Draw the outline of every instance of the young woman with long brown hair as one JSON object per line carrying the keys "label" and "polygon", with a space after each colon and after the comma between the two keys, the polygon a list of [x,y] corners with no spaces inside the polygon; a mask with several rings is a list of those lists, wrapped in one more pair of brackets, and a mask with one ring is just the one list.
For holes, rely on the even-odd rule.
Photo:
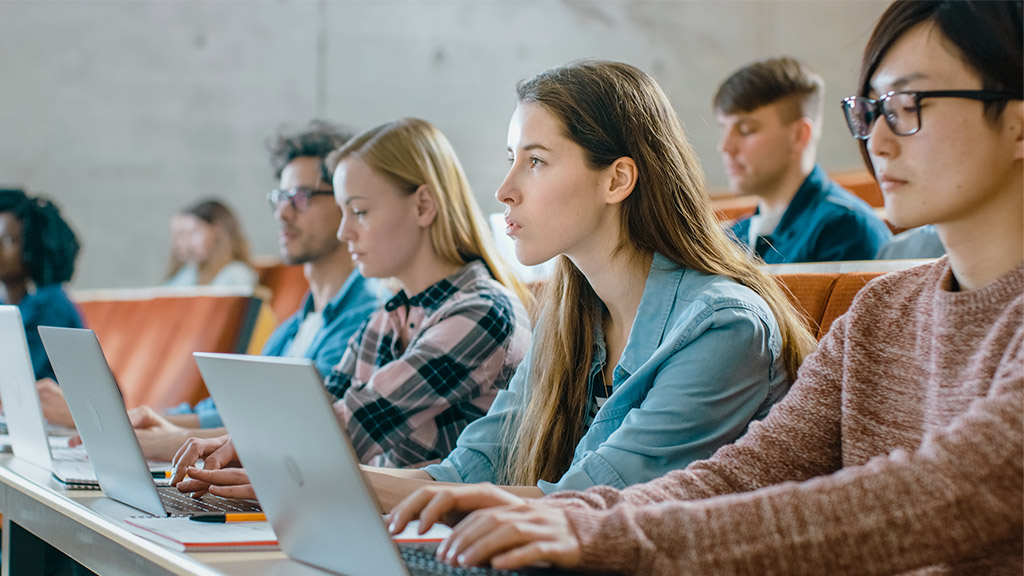
{"label": "young woman with long brown hair", "polygon": [[524,265],[557,258],[556,270],[541,292],[534,346],[505,391],[501,391],[487,415],[466,428],[452,454],[441,463],[417,470],[367,470],[386,509],[424,482],[495,482],[519,494],[538,496],[555,491],[603,484],[620,487],[646,481],[713,453],[715,449],[736,439],[786,393],[804,355],[815,345],[813,339],[779,287],[725,235],[712,213],[700,165],[666,96],[650,77],[630,65],[607,62],[582,62],[548,71],[519,86],[519,100],[508,133],[509,173],[495,195],[506,205],[507,230]]}

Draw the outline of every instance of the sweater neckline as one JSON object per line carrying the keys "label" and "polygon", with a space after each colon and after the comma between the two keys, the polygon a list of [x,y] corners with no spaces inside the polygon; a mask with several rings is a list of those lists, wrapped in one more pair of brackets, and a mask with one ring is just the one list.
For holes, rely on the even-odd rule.
{"label": "sweater neckline", "polygon": [[995,280],[977,289],[966,291],[953,291],[954,281],[954,276],[947,256],[943,256],[937,263],[939,267],[939,275],[936,287],[936,296],[937,302],[945,307],[974,309],[1008,302],[1024,293],[1024,261]]}

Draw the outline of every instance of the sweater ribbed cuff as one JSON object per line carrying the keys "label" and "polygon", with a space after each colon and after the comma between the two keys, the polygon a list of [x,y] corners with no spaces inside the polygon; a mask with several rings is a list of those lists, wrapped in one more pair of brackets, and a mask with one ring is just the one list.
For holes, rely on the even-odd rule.
{"label": "sweater ribbed cuff", "polygon": [[627,519],[613,511],[601,511],[574,506],[568,506],[563,508],[580,544],[582,564],[576,568],[587,573],[612,572],[641,573],[639,550],[624,544],[633,541],[622,536],[634,532]]}

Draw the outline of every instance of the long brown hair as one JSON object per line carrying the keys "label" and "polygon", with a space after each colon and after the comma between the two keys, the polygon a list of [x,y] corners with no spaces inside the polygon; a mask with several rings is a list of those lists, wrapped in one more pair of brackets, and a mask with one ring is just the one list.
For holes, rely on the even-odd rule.
{"label": "long brown hair", "polygon": [[[631,65],[601,61],[581,61],[547,71],[517,86],[519,103],[537,103],[561,120],[565,135],[582,148],[592,169],[603,169],[622,156],[632,158],[638,168],[637,184],[621,207],[622,242],[618,249],[647,254],[660,253],[679,266],[732,279],[762,296],[774,314],[782,336],[782,361],[791,382],[804,357],[817,343],[782,290],[739,246],[727,237],[713,213],[699,162],[667,97],[651,77]],[[586,278],[567,257],[559,256],[555,271],[539,301],[539,323],[536,329],[524,410],[506,429],[509,437],[503,481],[518,485],[533,485],[539,480],[556,481],[569,468],[575,447],[582,437],[594,338],[604,307]]]}
{"label": "long brown hair", "polygon": [[411,193],[424,183],[430,189],[438,206],[438,217],[431,226],[430,232],[433,248],[442,259],[457,265],[463,265],[478,258],[485,263],[494,279],[515,293],[529,312],[534,300],[532,293],[512,271],[498,253],[458,158],[446,137],[428,121],[412,118],[406,118],[369,129],[357,135],[329,155],[326,161],[328,170],[333,173],[339,163],[347,157],[357,157],[375,171]]}

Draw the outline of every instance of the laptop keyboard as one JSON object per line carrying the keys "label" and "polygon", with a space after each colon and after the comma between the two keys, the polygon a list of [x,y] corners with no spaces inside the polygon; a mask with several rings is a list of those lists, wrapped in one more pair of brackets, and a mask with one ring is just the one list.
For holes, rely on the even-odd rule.
{"label": "laptop keyboard", "polygon": [[239,512],[260,512],[261,508],[257,502],[225,498],[209,494],[204,495],[202,499],[196,499],[180,492],[176,488],[158,489],[164,508],[174,515],[191,515],[199,513],[218,512],[228,513]]}
{"label": "laptop keyboard", "polygon": [[481,567],[471,567],[467,568],[450,566],[437,560],[435,556],[436,547],[414,546],[400,546],[401,555],[412,576],[517,576],[528,576],[553,573],[545,570],[509,571]]}

